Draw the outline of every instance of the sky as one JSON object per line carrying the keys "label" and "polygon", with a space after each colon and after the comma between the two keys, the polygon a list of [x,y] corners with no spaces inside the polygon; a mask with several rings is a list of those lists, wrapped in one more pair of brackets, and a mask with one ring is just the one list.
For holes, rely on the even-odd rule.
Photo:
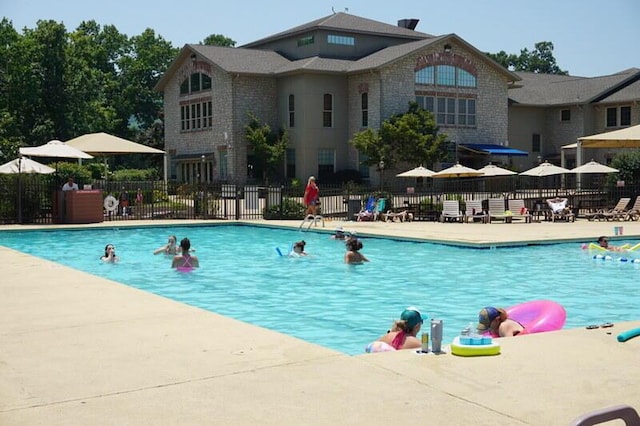
{"label": "sky", "polygon": [[522,49],[533,50],[538,41],[552,41],[557,65],[572,75],[590,77],[612,74],[633,67],[640,68],[640,1],[636,0],[462,0],[447,1],[384,0],[318,0],[314,1],[288,0],[246,0],[238,1],[190,0],[167,7],[159,0],[0,0],[0,14],[10,20],[17,31],[36,27],[38,20],[52,20],[64,23],[68,31],[74,31],[82,21],[94,20],[101,25],[114,25],[120,32],[129,36],[139,35],[149,27],[175,47],[181,47],[188,43],[199,43],[211,34],[221,34],[237,42],[237,47],[337,12],[343,12],[395,25],[399,19],[415,18],[420,20],[416,30],[433,35],[456,34],[483,52],[519,54]]}

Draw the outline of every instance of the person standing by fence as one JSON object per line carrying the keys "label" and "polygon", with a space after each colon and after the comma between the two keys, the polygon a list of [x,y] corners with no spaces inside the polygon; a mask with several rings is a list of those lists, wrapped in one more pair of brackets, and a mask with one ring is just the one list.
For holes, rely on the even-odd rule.
{"label": "person standing by fence", "polygon": [[317,206],[319,203],[319,189],[316,184],[314,176],[310,176],[304,193],[303,200],[306,207],[307,208],[306,213],[308,215],[316,215],[317,210]]}

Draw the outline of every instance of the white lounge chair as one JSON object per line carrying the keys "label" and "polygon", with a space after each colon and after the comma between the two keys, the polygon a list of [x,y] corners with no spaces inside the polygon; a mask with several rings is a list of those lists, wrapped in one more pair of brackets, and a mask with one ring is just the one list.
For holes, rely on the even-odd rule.
{"label": "white lounge chair", "polygon": [[575,215],[567,205],[569,199],[565,198],[558,197],[551,199],[547,199],[546,201],[550,209],[550,213],[549,213],[548,217],[553,223],[557,220],[575,221]]}
{"label": "white lounge chair", "polygon": [[498,220],[502,220],[506,223],[511,223],[512,215],[506,213],[505,202],[503,198],[491,198],[488,200],[489,208],[488,214],[489,218],[489,223],[491,223],[494,219]]}
{"label": "white lounge chair", "polygon": [[531,223],[531,216],[522,199],[509,199],[508,202],[509,210],[512,214],[512,218],[520,219],[524,219],[526,223]]}
{"label": "white lounge chair", "polygon": [[483,209],[481,200],[467,200],[466,202],[465,219],[467,223],[471,220],[475,221],[479,219],[482,223],[488,223],[488,215]]}
{"label": "white lounge chair", "polygon": [[443,210],[440,217],[440,222],[453,221],[457,221],[463,224],[465,215],[460,211],[459,202],[458,200],[444,200],[443,203]]}

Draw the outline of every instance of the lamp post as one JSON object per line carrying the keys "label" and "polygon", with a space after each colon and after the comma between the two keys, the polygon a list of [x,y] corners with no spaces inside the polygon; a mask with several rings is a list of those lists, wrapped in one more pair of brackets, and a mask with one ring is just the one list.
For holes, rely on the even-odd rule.
{"label": "lamp post", "polygon": [[205,155],[201,155],[201,162],[200,173],[201,183],[204,183],[205,181]]}
{"label": "lamp post", "polygon": [[384,191],[383,190],[383,175],[384,171],[385,163],[383,159],[381,159],[378,164],[380,173],[380,192]]}

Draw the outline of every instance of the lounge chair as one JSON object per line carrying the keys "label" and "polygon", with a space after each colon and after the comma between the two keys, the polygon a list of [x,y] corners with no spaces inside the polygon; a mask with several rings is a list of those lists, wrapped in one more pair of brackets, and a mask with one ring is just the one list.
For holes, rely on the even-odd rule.
{"label": "lounge chair", "polygon": [[505,207],[505,202],[503,198],[491,198],[488,200],[489,208],[488,214],[489,218],[489,224],[495,219],[502,220],[506,223],[510,223],[512,218],[512,214],[507,214]]}
{"label": "lounge chair", "polygon": [[354,217],[355,215],[357,221],[362,221],[360,220],[364,217],[368,217],[373,216],[373,212],[376,205],[376,202],[375,197],[371,196],[372,197],[369,197],[365,205],[359,212],[354,214]]}
{"label": "lounge chair", "polygon": [[525,223],[531,223],[532,219],[531,215],[526,207],[525,208],[524,200],[520,199],[509,199],[508,202],[509,210],[512,214],[512,218],[523,219],[525,220]]}
{"label": "lounge chair", "polygon": [[637,196],[631,208],[627,210],[627,212],[625,215],[624,220],[629,221],[636,221],[640,219],[640,196]]}
{"label": "lounge chair", "polygon": [[357,218],[357,221],[375,221],[383,218],[384,211],[386,204],[386,200],[383,198],[381,198],[373,202],[373,207],[371,207],[369,201],[367,203],[364,210],[356,214]]}
{"label": "lounge chair", "polygon": [[482,223],[488,223],[488,215],[483,209],[481,200],[467,200],[466,203],[465,219],[467,223],[471,220],[475,222],[478,218]]}
{"label": "lounge chair", "polygon": [[463,223],[465,215],[460,211],[459,202],[458,200],[444,200],[443,203],[443,210],[440,217],[441,222],[451,221],[455,221]]}
{"label": "lounge chair", "polygon": [[553,223],[557,220],[575,221],[575,215],[568,205],[567,206],[568,200],[567,198],[555,197],[557,198],[547,199],[546,201],[549,207],[550,211],[548,217]]}
{"label": "lounge chair", "polygon": [[408,211],[409,210],[404,210],[399,212],[395,212],[388,210],[386,214],[381,215],[384,221],[389,222],[387,221],[392,221],[409,222],[413,220],[413,214]]}
{"label": "lounge chair", "polygon": [[587,219],[590,220],[598,219],[599,220],[618,220],[622,219],[626,216],[627,212],[626,208],[629,203],[631,199],[630,197],[620,198],[620,199],[616,205],[612,209],[606,210],[599,210],[594,213],[587,214]]}

